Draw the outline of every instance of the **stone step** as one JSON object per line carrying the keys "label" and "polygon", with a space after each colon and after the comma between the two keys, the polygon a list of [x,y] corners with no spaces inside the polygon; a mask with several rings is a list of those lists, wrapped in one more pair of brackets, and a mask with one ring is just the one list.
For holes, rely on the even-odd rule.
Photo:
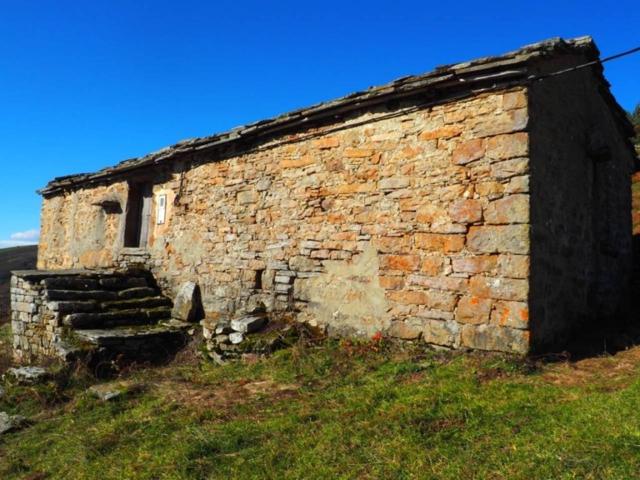
{"label": "stone step", "polygon": [[45,290],[44,294],[46,299],[53,301],[74,301],[95,300],[100,302],[107,301],[124,300],[160,296],[159,290],[151,287],[136,287],[118,291],[110,290]]}
{"label": "stone step", "polygon": [[44,293],[46,299],[50,301],[75,301],[92,300],[101,301],[118,300],[120,292],[100,290],[46,290]]}
{"label": "stone step", "polygon": [[133,340],[142,341],[148,341],[153,337],[170,337],[177,334],[182,335],[186,328],[174,326],[155,324],[136,327],[129,327],[131,326],[105,329],[79,329],[74,331],[74,335],[78,340],[83,341],[99,346],[107,346],[120,345]]}
{"label": "stone step", "polygon": [[172,303],[169,298],[161,296],[156,296],[152,297],[148,297],[127,299],[119,299],[121,300],[103,302],[99,303],[100,312],[109,312],[122,310],[143,309],[153,309],[159,307],[172,307]]}
{"label": "stone step", "polygon": [[58,277],[46,278],[41,282],[47,290],[100,290],[99,279],[95,278],[89,278],[77,276],[78,277]]}
{"label": "stone step", "polygon": [[77,329],[111,328],[132,325],[148,325],[171,316],[171,308],[165,307],[159,307],[148,309],[138,309],[120,310],[109,312],[102,312],[72,313],[64,316],[63,321],[64,325]]}
{"label": "stone step", "polygon": [[157,324],[135,327],[123,327],[107,329],[81,329],[74,332],[75,342],[82,345],[85,350],[94,351],[88,364],[100,375],[100,370],[109,369],[114,360],[119,363],[130,361],[139,362],[163,362],[169,359],[188,343],[189,336],[187,327]]}
{"label": "stone step", "polygon": [[123,365],[129,362],[142,363],[164,363],[172,358],[179,351],[186,346],[189,340],[188,328],[155,324],[139,327],[127,327],[107,329],[83,329],[75,331],[74,342],[82,349],[87,366],[97,376],[111,376],[118,373],[117,365]]}
{"label": "stone step", "polygon": [[47,290],[79,290],[83,291],[90,290],[107,290],[116,291],[149,286],[147,279],[143,277],[133,276],[117,276],[94,277],[74,276],[66,276],[46,278],[41,282]]}
{"label": "stone step", "polygon": [[127,289],[118,291],[117,294],[118,299],[131,299],[138,298],[151,297],[159,295],[160,293],[159,289],[148,287],[135,287]]}
{"label": "stone step", "polygon": [[120,291],[134,288],[149,287],[148,279],[141,277],[123,277],[115,276],[113,277],[105,278],[100,280],[100,284],[102,288],[110,290],[115,290]]}
{"label": "stone step", "polygon": [[99,302],[92,300],[83,300],[81,301],[52,301],[47,303],[47,308],[52,311],[57,313],[62,316],[69,314],[83,313],[96,312],[99,308]]}

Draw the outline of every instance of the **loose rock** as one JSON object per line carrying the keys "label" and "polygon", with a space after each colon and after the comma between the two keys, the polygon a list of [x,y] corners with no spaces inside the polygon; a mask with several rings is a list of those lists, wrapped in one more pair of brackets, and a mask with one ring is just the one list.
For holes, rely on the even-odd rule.
{"label": "loose rock", "polygon": [[243,333],[239,332],[232,332],[228,337],[228,339],[230,343],[235,345],[239,344],[244,340],[244,336]]}
{"label": "loose rock", "polygon": [[17,430],[25,426],[28,420],[25,417],[18,415],[11,416],[4,412],[0,412],[0,435],[9,432]]}
{"label": "loose rock", "polygon": [[264,316],[247,316],[242,318],[231,320],[231,327],[234,331],[238,332],[247,333],[251,333],[255,332],[259,330],[265,326],[267,322],[267,318]]}
{"label": "loose rock", "polygon": [[131,391],[140,387],[127,382],[116,382],[114,383],[110,383],[95,385],[91,386],[88,391],[91,395],[102,401],[109,401],[118,398]]}
{"label": "loose rock", "polygon": [[174,306],[172,312],[172,317],[175,319],[191,322],[197,320],[202,311],[201,296],[199,286],[194,282],[186,282],[181,287],[178,294],[174,300]]}
{"label": "loose rock", "polygon": [[6,376],[12,377],[14,379],[20,384],[31,385],[39,383],[45,380],[48,376],[47,372],[43,367],[28,366],[24,367],[11,368],[7,370]]}

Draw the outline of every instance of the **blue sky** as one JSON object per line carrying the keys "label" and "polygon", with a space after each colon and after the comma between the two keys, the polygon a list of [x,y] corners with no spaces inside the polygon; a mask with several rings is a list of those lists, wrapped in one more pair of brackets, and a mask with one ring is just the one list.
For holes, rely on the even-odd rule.
{"label": "blue sky", "polygon": [[[500,53],[552,36],[570,37],[591,34],[605,56],[640,45],[640,8],[636,0],[619,0],[615,2],[555,1],[432,2],[418,1],[228,1],[128,1],[0,0],[0,240],[0,247],[36,240],[41,199],[34,192],[55,176],[95,170],[168,145],[180,139],[206,135],[385,82],[401,76],[425,72],[438,65]],[[618,101],[628,110],[640,101],[640,54],[607,64],[606,73]]]}

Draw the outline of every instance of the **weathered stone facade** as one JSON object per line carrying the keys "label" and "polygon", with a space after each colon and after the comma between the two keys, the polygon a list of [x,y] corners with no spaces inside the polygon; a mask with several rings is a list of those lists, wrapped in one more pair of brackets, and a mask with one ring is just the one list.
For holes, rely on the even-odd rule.
{"label": "weathered stone facade", "polygon": [[[591,40],[556,41],[497,58],[437,70],[413,91],[405,87],[408,80],[362,94],[364,100],[331,116],[313,121],[313,108],[282,132],[251,137],[253,127],[245,134],[207,148],[188,143],[97,176],[56,180],[44,191],[39,269],[113,267],[133,262],[145,264],[171,296],[186,280],[198,282],[207,316],[247,311],[262,303],[269,311],[290,310],[302,321],[324,325],[339,333],[369,335],[379,332],[447,347],[525,352],[576,326],[572,317],[562,318],[569,308],[584,313],[585,303],[568,302],[565,309],[532,296],[534,285],[541,296],[548,295],[555,278],[562,286],[555,294],[568,295],[583,284],[573,279],[606,280],[606,287],[598,290],[598,304],[615,304],[625,278],[625,262],[630,256],[630,175],[633,156],[612,99],[601,93],[602,73],[589,70],[531,85],[527,76],[582,62],[598,53]],[[604,125],[603,143],[616,155],[590,192],[620,192],[608,198],[605,222],[594,222],[589,203],[579,196],[594,164],[587,143],[590,131]],[[148,233],[141,250],[123,247],[131,185],[143,182],[153,185]],[[560,245],[594,238],[595,231],[612,224],[612,246],[619,252],[615,262],[581,271],[581,262],[594,258],[595,242],[566,259]],[[426,80],[444,85],[435,97]],[[455,78],[464,74],[477,87],[477,91]],[[589,112],[568,107],[591,101]],[[337,110],[352,96],[323,108]],[[486,82],[507,64],[511,70]],[[574,293],[583,299],[593,293],[587,289]],[[578,91],[570,87],[576,79],[582,83]],[[557,184],[563,193],[547,194]],[[541,267],[530,268],[538,257]],[[161,197],[166,210],[158,210]]]}

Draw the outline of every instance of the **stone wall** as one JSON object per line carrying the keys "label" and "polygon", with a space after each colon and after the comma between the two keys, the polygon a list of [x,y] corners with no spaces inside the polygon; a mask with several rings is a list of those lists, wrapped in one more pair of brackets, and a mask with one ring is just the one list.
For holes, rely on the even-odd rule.
{"label": "stone wall", "polygon": [[[113,265],[120,251],[123,225],[122,214],[127,203],[128,185],[120,182],[107,186],[101,186],[87,190],[79,190],[46,199],[43,203],[41,215],[41,230],[46,233],[46,240],[40,241],[38,255],[38,269],[47,269],[49,265],[55,268],[64,268],[68,266],[90,268]],[[121,205],[120,210],[106,209],[100,205],[106,201],[113,201]]]}
{"label": "stone wall", "polygon": [[62,335],[62,327],[56,314],[48,308],[43,292],[45,288],[41,281],[41,276],[37,274],[32,275],[16,273],[11,278],[11,321],[13,340],[13,349],[14,359],[20,363],[27,363],[37,358],[57,356],[57,345]]}
{"label": "stone wall", "polygon": [[[337,124],[316,126],[266,142],[189,157],[155,170],[154,196],[167,195],[169,208],[165,224],[152,226],[146,262],[163,288],[171,295],[183,281],[198,281],[208,316],[247,310],[261,301],[270,310],[298,310],[300,319],[327,325],[335,331],[369,336],[380,330],[401,338],[418,339],[442,346],[523,352],[528,350],[529,199],[528,118],[526,89],[516,88],[423,108],[408,102],[356,113]],[[106,213],[99,203],[106,198],[117,198],[125,210],[127,185],[125,179],[44,199],[39,268],[109,267],[123,261],[122,237],[124,213]]]}
{"label": "stone wall", "polygon": [[[530,90],[531,140],[531,280],[531,329],[534,348],[545,349],[562,346],[568,335],[581,332],[597,323],[601,325],[614,321],[626,291],[631,264],[631,176],[634,158],[617,122],[603,98],[600,82],[589,69],[534,83]],[[557,70],[568,66],[568,62],[548,66]]]}

